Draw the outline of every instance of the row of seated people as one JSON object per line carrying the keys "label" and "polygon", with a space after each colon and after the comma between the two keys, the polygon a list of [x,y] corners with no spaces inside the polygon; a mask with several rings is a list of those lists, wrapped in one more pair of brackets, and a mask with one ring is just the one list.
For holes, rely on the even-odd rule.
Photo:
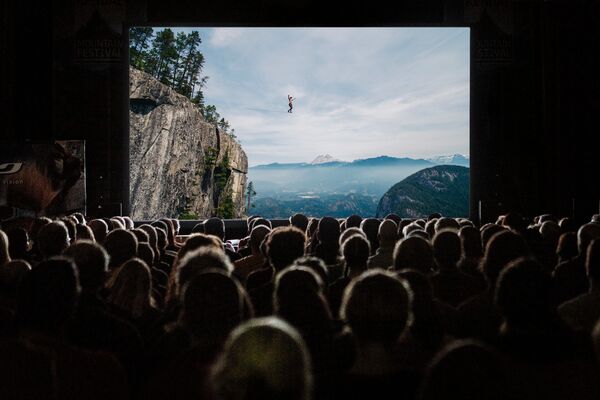
{"label": "row of seated people", "polygon": [[570,219],[543,215],[530,221],[511,213],[478,228],[468,219],[454,219],[435,214],[426,219],[402,219],[392,214],[381,220],[353,215],[347,219],[291,217],[288,226],[273,228],[269,219],[248,217],[248,236],[238,241],[225,241],[224,221],[213,217],[194,227],[192,235],[179,236],[179,221],[166,218],[136,227],[129,217],[88,220],[80,214],[54,219],[38,218],[26,228],[0,229],[0,397],[4,399],[341,399],[346,398],[471,399],[597,399],[600,395],[600,217],[595,215],[587,225],[575,226]]}

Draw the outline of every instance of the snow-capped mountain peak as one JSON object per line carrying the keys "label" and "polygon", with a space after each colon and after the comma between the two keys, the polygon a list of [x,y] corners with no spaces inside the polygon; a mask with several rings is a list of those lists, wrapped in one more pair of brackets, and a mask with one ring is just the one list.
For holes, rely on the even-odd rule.
{"label": "snow-capped mountain peak", "polygon": [[324,154],[326,155],[319,155],[310,163],[313,164],[320,164],[332,162],[337,162],[342,160],[336,159],[329,154]]}

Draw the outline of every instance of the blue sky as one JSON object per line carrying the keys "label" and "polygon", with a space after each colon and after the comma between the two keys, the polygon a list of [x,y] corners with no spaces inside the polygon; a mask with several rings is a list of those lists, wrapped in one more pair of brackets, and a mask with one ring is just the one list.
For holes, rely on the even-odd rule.
{"label": "blue sky", "polygon": [[[200,47],[206,59],[204,74],[210,76],[205,91],[206,104],[215,104],[220,114],[230,122],[247,154],[250,166],[275,162],[309,162],[320,154],[330,154],[336,158],[348,161],[382,155],[422,158],[433,156],[469,152],[469,28],[185,28],[174,31],[199,30],[203,42]],[[287,113],[287,94],[296,98],[293,114]]]}

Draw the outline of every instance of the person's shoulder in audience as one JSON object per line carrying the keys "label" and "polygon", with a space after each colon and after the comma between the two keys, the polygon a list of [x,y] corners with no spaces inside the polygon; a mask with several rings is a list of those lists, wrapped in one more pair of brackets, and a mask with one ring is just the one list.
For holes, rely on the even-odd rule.
{"label": "person's shoulder in audience", "polygon": [[591,333],[592,330],[595,324],[600,318],[600,291],[591,291],[593,292],[583,294],[561,304],[558,308],[559,315],[573,330]]}

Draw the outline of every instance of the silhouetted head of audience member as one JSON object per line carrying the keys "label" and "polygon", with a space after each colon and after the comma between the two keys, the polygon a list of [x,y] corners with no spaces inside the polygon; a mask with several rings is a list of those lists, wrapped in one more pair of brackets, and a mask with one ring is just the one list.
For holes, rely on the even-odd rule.
{"label": "silhouetted head of audience member", "polygon": [[178,219],[173,218],[169,219],[172,221],[174,231],[174,235],[177,236],[179,234],[180,230],[180,223]]}
{"label": "silhouetted head of audience member", "polygon": [[557,247],[556,252],[559,258],[559,262],[566,261],[575,258],[578,254],[577,238],[577,234],[573,231],[569,231],[562,234],[559,239]]}
{"label": "silhouetted head of audience member", "polygon": [[76,224],[73,220],[73,219],[68,217],[64,217],[57,220],[63,222],[67,230],[70,242],[74,241],[76,237]]}
{"label": "silhouetted head of audience member", "polygon": [[167,233],[160,228],[156,228],[157,236],[157,247],[160,253],[163,254],[166,249],[168,245],[168,242]]}
{"label": "silhouetted head of audience member", "polygon": [[223,241],[225,238],[225,228],[224,221],[219,218],[214,217],[207,219],[204,223],[204,233],[209,235],[213,235],[217,237]]}
{"label": "silhouetted head of audience member", "polygon": [[292,324],[302,335],[310,347],[316,341],[323,342],[331,332],[332,323],[330,310],[323,294],[324,283],[318,275],[311,269],[303,266],[297,267],[291,266],[276,274],[273,297],[273,307],[275,314]]}
{"label": "silhouetted head of audience member", "polygon": [[257,226],[262,225],[266,226],[270,229],[273,229],[271,221],[267,219],[261,218],[257,218],[252,221],[252,229]]}
{"label": "silhouetted head of audience member", "polygon": [[337,243],[339,239],[340,233],[340,229],[339,222],[335,218],[329,217],[324,217],[319,220],[317,231],[317,237],[320,243]]}
{"label": "silhouetted head of audience member", "polygon": [[39,231],[43,226],[52,222],[51,218],[45,217],[38,217],[33,220],[33,221],[29,230],[29,234],[30,238],[34,241],[34,244],[37,240],[37,235]]}
{"label": "silhouetted head of audience member", "polygon": [[543,222],[539,228],[539,232],[543,240],[546,244],[550,246],[550,248],[555,249],[557,245],[561,232],[559,224],[552,220],[548,220]]}
{"label": "silhouetted head of audience member", "polygon": [[194,233],[186,240],[184,244],[180,249],[177,256],[178,260],[177,264],[180,264],[180,262],[189,252],[203,248],[214,248],[219,250],[223,250],[223,245],[220,239],[214,236],[201,233]]}
{"label": "silhouetted head of audience member", "polygon": [[486,247],[484,256],[481,262],[481,270],[486,277],[491,289],[495,286],[496,281],[503,268],[510,262],[521,257],[529,256],[529,250],[525,241],[520,235],[512,231],[504,230],[495,234],[489,241]]}
{"label": "silhouetted head of audience member", "polygon": [[10,261],[11,259],[9,247],[9,239],[5,232],[1,230],[0,231],[0,266]]}
{"label": "silhouetted head of audience member", "polygon": [[116,216],[109,219],[110,225],[110,230],[122,229],[125,230],[126,228],[126,226],[123,220],[119,217]]}
{"label": "silhouetted head of audience member", "polygon": [[421,229],[414,229],[416,230],[411,230],[406,237],[410,237],[414,236],[419,237],[425,240],[430,241],[431,237],[430,236],[425,230]]}
{"label": "silhouetted head of audience member", "polygon": [[199,338],[222,345],[230,332],[245,319],[244,305],[247,300],[247,294],[238,282],[226,273],[216,270],[196,274],[183,289],[182,309],[179,321],[190,333]]}
{"label": "silhouetted head of audience member", "polygon": [[87,226],[91,229],[94,235],[95,240],[99,243],[103,243],[109,230],[108,226],[104,220],[100,219],[95,219],[89,222],[88,222]]}
{"label": "silhouetted head of audience member", "polygon": [[25,275],[20,287],[17,304],[17,319],[20,327],[25,330],[47,334],[53,336],[60,336],[63,332],[66,325],[73,315],[76,308],[80,290],[76,269],[72,262],[65,258],[58,257],[43,261]]}
{"label": "silhouetted head of audience member", "polygon": [[397,243],[394,252],[394,269],[398,271],[405,269],[415,269],[425,274],[430,275],[435,264],[432,245],[428,241],[420,237],[413,236],[403,239]]}
{"label": "silhouetted head of audience member", "polygon": [[389,272],[380,270],[372,270],[364,273],[349,284],[345,290],[340,311],[340,315],[349,325],[360,347],[375,344],[381,345],[387,348],[392,348],[400,336],[409,324],[412,318],[412,293],[407,283]]}
{"label": "silhouetted head of audience member", "polygon": [[459,236],[461,243],[461,248],[462,256],[466,258],[478,258],[482,257],[483,253],[481,237],[480,231],[476,228],[471,226],[464,226],[459,231]]}
{"label": "silhouetted head of audience member", "polygon": [[600,223],[600,214],[594,214],[591,218],[590,222],[595,223]]}
{"label": "silhouetted head of audience member", "polygon": [[306,267],[312,270],[318,275],[325,284],[329,283],[329,273],[326,265],[323,260],[317,257],[311,256],[304,256],[297,259],[296,260],[293,265],[297,267],[300,266]]}
{"label": "silhouetted head of audience member", "polygon": [[371,255],[373,254],[379,246],[378,238],[378,234],[380,223],[379,219],[373,218],[367,218],[362,221],[360,228],[365,234],[370,244]]}
{"label": "silhouetted head of audience member", "polygon": [[500,358],[492,349],[481,343],[473,341],[460,340],[449,344],[435,356],[426,371],[419,398],[423,400],[466,399],[475,398],[483,400],[501,400],[506,399],[508,395],[507,391],[508,381]]}
{"label": "silhouetted head of audience member", "polygon": [[108,269],[109,258],[108,254],[103,247],[94,242],[85,240],[81,240],[71,245],[63,254],[72,260],[77,269],[82,292],[87,293],[95,294],[104,286],[107,275]]}
{"label": "silhouetted head of audience member", "polygon": [[495,302],[504,317],[504,323],[503,330],[529,331],[531,330],[539,332],[540,328],[550,328],[554,322],[559,319],[556,311],[557,301],[551,276],[543,270],[542,266],[536,260],[525,258],[519,258],[507,264],[498,277],[495,294]]}
{"label": "silhouetted head of audience member", "polygon": [[286,227],[279,227],[272,230],[266,242],[267,254],[270,265],[277,271],[279,271],[293,264],[295,260],[305,255],[305,251],[306,237],[304,233],[295,227],[288,226]]}
{"label": "silhouetted head of audience member", "polygon": [[195,224],[191,231],[191,233],[205,233],[205,226],[203,222],[201,222],[196,224]]}
{"label": "silhouetted head of audience member", "polygon": [[[28,257],[28,253],[30,249],[30,244],[29,237],[27,231],[23,228],[19,227],[15,227],[10,229],[5,233],[8,239],[8,248],[11,259],[25,259]],[[0,264],[2,258],[0,256]]]}
{"label": "silhouetted head of audience member", "polygon": [[575,232],[577,231],[577,227],[573,220],[569,217],[565,217],[560,219],[558,223],[562,233],[571,232]]}
{"label": "silhouetted head of audience member", "polygon": [[181,291],[190,280],[195,276],[201,273],[213,270],[221,271],[229,276],[233,270],[233,265],[225,253],[221,248],[217,248],[210,246],[206,246],[189,252],[179,261],[176,278],[179,296]]}
{"label": "silhouetted head of audience member", "polygon": [[154,305],[154,301],[152,298],[152,279],[151,272],[147,264],[142,260],[138,258],[132,258],[126,262],[118,269],[109,282],[109,293],[107,299],[109,303],[128,314],[134,318],[143,318]]}
{"label": "silhouetted head of audience member", "polygon": [[84,240],[90,240],[95,241],[95,238],[93,232],[89,226],[82,224],[77,224],[76,227],[76,232],[75,241]]}
{"label": "silhouetted head of audience member", "polygon": [[591,283],[591,287],[596,290],[600,289],[600,239],[597,239],[590,243],[588,247],[586,259],[586,272],[589,279]]}
{"label": "silhouetted head of audience member", "polygon": [[422,228],[417,224],[413,222],[414,223],[410,223],[404,226],[402,232],[402,237],[406,238],[407,237],[409,236],[411,232],[419,230],[422,230]]}
{"label": "silhouetted head of audience member", "polygon": [[456,230],[451,229],[443,229],[445,230],[438,231],[433,240],[434,257],[437,265],[441,270],[451,270],[456,268],[461,256],[461,242]]}
{"label": "silhouetted head of audience member", "polygon": [[42,227],[38,233],[37,241],[39,249],[43,258],[47,259],[48,258],[59,255],[69,246],[70,240],[66,226],[62,221],[54,221]]}
{"label": "silhouetted head of audience member", "polygon": [[397,276],[407,282],[412,292],[412,307],[413,319],[409,328],[411,333],[418,340],[434,349],[440,345],[446,332],[437,306],[434,301],[433,294],[433,290],[430,282],[428,276],[414,269],[406,269],[397,272]]}
{"label": "silhouetted head of audience member", "polygon": [[526,229],[527,225],[523,216],[518,213],[514,212],[510,212],[503,217],[502,225],[516,232],[521,232]]}
{"label": "silhouetted head of audience member", "polygon": [[293,303],[301,304],[307,293],[313,293],[322,294],[324,287],[324,283],[318,275],[310,268],[302,266],[290,266],[281,271],[277,274],[275,279],[274,302],[275,310],[281,310],[282,308],[291,307]]}
{"label": "silhouetted head of audience member", "polygon": [[153,249],[158,250],[158,239],[157,232],[156,228],[148,224],[143,224],[137,229],[140,229],[147,233],[149,242],[150,245]]}
{"label": "silhouetted head of audience member", "polygon": [[176,234],[175,231],[175,227],[172,220],[168,218],[164,218],[160,219],[160,221],[166,224],[167,228],[167,232],[166,230],[168,243],[170,245],[174,245],[175,243],[175,238]]}
{"label": "silhouetted head of audience member", "polygon": [[358,215],[354,214],[346,218],[345,223],[346,221],[346,229],[354,227],[359,228],[362,221],[362,217]]}
{"label": "silhouetted head of audience member", "polygon": [[346,273],[359,273],[367,269],[367,262],[370,255],[370,243],[361,235],[353,235],[345,240],[342,246],[341,251],[346,267]]}
{"label": "silhouetted head of audience member", "polygon": [[412,220],[408,219],[402,219],[398,225],[398,235],[399,239],[405,237],[405,228],[410,225],[412,224]]}
{"label": "silhouetted head of audience member", "polygon": [[312,239],[313,237],[316,233],[318,226],[319,222],[319,218],[311,218],[313,217],[309,218],[309,223],[308,225],[306,235],[307,233],[307,237]]}
{"label": "silhouetted head of audience member", "polygon": [[165,221],[161,220],[157,220],[153,222],[152,221],[151,226],[153,226],[157,229],[161,229],[165,234],[165,236],[167,236],[169,231],[169,227],[167,223]]}
{"label": "silhouetted head of audience member", "polygon": [[428,233],[429,237],[434,237],[435,235],[435,226],[438,220],[439,219],[430,219],[432,220],[428,220],[425,226],[424,230]]}
{"label": "silhouetted head of audience member", "polygon": [[249,215],[246,219],[246,224],[247,234],[249,235],[251,231],[253,228],[253,221],[258,218],[260,218],[260,216],[254,215],[250,216]]}
{"label": "silhouetted head of audience member", "polygon": [[249,244],[253,255],[261,255],[260,247],[262,243],[265,239],[270,231],[268,227],[264,225],[255,226],[252,231],[251,230]]}
{"label": "silhouetted head of audience member", "polygon": [[441,217],[436,221],[435,226],[435,231],[438,232],[444,229],[452,229],[457,231],[460,229],[460,225],[455,219],[447,217]]}
{"label": "silhouetted head of audience member", "polygon": [[471,227],[475,227],[475,225],[471,220],[462,218],[464,219],[458,219],[459,225],[461,228],[464,227],[468,226]]}
{"label": "silhouetted head of audience member", "polygon": [[138,244],[136,237],[132,232],[124,229],[115,229],[108,234],[104,242],[104,246],[110,257],[109,262],[109,267],[111,270],[117,268],[132,258],[136,257]]}
{"label": "silhouetted head of audience member", "polygon": [[156,257],[154,251],[147,242],[138,242],[138,250],[137,257],[144,261],[149,267],[153,267]]}
{"label": "silhouetted head of audience member", "polygon": [[215,365],[211,377],[213,389],[217,398],[224,400],[255,399],[288,400],[307,400],[311,398],[312,384],[311,362],[305,343],[296,329],[279,318],[269,317],[250,320],[237,327],[228,338],[221,356]]}
{"label": "silhouetted head of audience member", "polygon": [[357,234],[362,236],[366,239],[367,239],[366,235],[360,228],[354,227],[353,227],[345,229],[340,235],[339,238],[339,246],[341,246],[345,240],[346,240],[350,237]]}
{"label": "silhouetted head of audience member", "polygon": [[149,245],[149,236],[147,232],[141,229],[137,228],[131,230],[131,233],[133,233],[138,241],[138,243],[148,243]]}
{"label": "silhouetted head of audience member", "polygon": [[579,254],[583,257],[585,257],[588,245],[594,240],[600,238],[600,224],[594,223],[587,223],[580,227],[577,233],[578,244],[578,248]]}
{"label": "silhouetted head of audience member", "polygon": [[392,220],[398,226],[402,220],[400,216],[394,213],[389,213],[391,214],[387,214],[384,219],[387,220]]}
{"label": "silhouetted head of audience member", "polygon": [[481,232],[482,248],[485,250],[489,241],[496,233],[501,232],[506,230],[507,229],[499,225],[493,224],[489,224],[483,227],[482,226]]}
{"label": "silhouetted head of audience member", "polygon": [[86,225],[86,220],[84,215],[80,212],[76,212],[70,215],[70,216],[76,219],[78,223]]}
{"label": "silhouetted head of audience member", "polygon": [[31,265],[25,260],[12,260],[0,266],[0,308],[4,308],[13,311],[16,309],[17,295],[21,283],[24,278],[31,269]]}
{"label": "silhouetted head of audience member", "polygon": [[379,224],[378,236],[379,246],[383,248],[394,247],[398,239],[397,230],[397,226],[395,222],[390,219],[386,219]]}
{"label": "silhouetted head of audience member", "polygon": [[289,219],[291,226],[293,226],[299,229],[303,232],[307,231],[308,224],[309,222],[308,217],[302,214],[297,213],[293,215],[289,218]]}
{"label": "silhouetted head of audience member", "polygon": [[134,229],[134,223],[132,219],[128,216],[122,216],[121,219],[125,226],[125,229],[129,230]]}

